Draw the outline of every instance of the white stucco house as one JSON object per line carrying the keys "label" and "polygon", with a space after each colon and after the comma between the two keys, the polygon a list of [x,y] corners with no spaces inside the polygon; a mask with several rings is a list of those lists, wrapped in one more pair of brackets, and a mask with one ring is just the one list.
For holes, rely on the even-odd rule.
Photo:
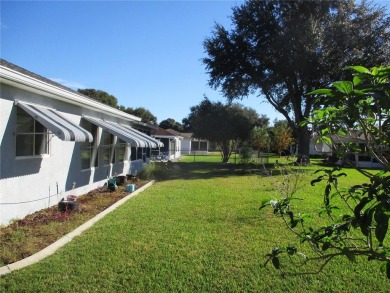
{"label": "white stucco house", "polygon": [[170,160],[179,158],[181,155],[181,151],[182,145],[181,143],[183,138],[180,135],[174,134],[162,128],[158,127],[157,129],[153,131],[151,135],[156,139],[160,140],[164,145],[164,147],[160,148],[160,152],[166,159],[170,159]]}
{"label": "white stucco house", "polygon": [[4,60],[0,59],[0,199],[0,224],[6,225],[13,219],[21,218],[38,210],[57,204],[60,199],[69,195],[81,195],[93,189],[104,185],[109,177],[115,174],[133,174],[142,167],[152,150],[164,147],[163,143],[148,135],[151,129],[145,124],[141,123],[139,118],[98,102],[61,85]]}
{"label": "white stucco house", "polygon": [[209,150],[209,141],[207,140],[194,138],[192,133],[182,133],[171,129],[167,129],[167,131],[175,135],[177,135],[182,137],[181,146],[181,154],[207,154]]}
{"label": "white stucco house", "polygon": [[[344,164],[346,157],[352,163],[361,168],[382,168],[382,165],[374,158],[369,155],[366,149],[366,142],[361,133],[353,132],[346,136],[333,135],[332,140],[333,144],[341,145],[347,143],[353,143],[360,150],[357,152],[351,152],[345,153],[343,158],[337,158],[339,159],[335,162],[340,165]],[[319,136],[317,134],[313,134],[310,143],[310,155],[321,155],[330,158],[335,154],[333,145],[318,140]]]}

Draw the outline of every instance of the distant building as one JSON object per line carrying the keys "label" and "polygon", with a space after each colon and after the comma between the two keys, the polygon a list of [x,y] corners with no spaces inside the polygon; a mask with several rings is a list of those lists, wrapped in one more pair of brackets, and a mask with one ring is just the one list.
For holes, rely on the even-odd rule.
{"label": "distant building", "polygon": [[160,153],[155,155],[158,155],[161,159],[161,155],[166,159],[170,160],[179,158],[181,156],[182,142],[183,137],[180,134],[174,133],[171,131],[166,130],[162,128],[158,127],[155,131],[152,132],[152,136],[160,141],[164,144],[164,147],[163,147],[159,149]]}
{"label": "distant building", "polygon": [[[362,135],[355,131],[346,136],[333,135],[332,138],[333,144],[328,144],[324,142],[318,141],[319,136],[317,134],[313,134],[310,143],[310,155],[322,155],[325,159],[334,161],[340,165],[344,164],[347,160],[356,166],[362,168],[382,168],[382,166],[375,158],[370,156],[367,150],[366,141]],[[358,151],[351,151],[344,153],[343,157],[335,157],[336,153],[335,149],[341,145],[347,143],[353,143],[357,147]]]}
{"label": "distant building", "polygon": [[57,204],[60,199],[69,195],[80,195],[103,185],[109,177],[115,174],[133,174],[140,170],[151,155],[152,149],[163,148],[164,144],[148,135],[152,129],[147,125],[140,122],[140,118],[126,113],[96,101],[61,85],[4,60],[0,59],[0,163],[0,224],[6,225],[13,219],[23,217],[38,210]]}
{"label": "distant building", "polygon": [[208,140],[198,139],[193,137],[193,133],[181,133],[171,129],[166,130],[171,133],[176,135],[180,135],[182,137],[181,148],[181,153],[184,154],[206,154],[208,153],[210,144]]}

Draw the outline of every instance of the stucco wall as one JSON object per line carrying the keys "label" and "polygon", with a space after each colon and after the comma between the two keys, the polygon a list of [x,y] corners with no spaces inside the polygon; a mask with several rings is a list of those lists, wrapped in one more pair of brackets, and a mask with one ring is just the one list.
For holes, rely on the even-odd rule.
{"label": "stucco wall", "polygon": [[[142,167],[142,162],[133,162],[127,161],[104,166],[102,162],[103,157],[99,155],[99,167],[81,171],[80,148],[82,143],[63,141],[55,136],[51,136],[49,154],[44,156],[24,158],[15,156],[16,152],[16,140],[15,136],[16,120],[16,107],[13,99],[18,99],[53,108],[60,112],[63,116],[79,125],[82,115],[86,115],[101,118],[109,118],[114,122],[113,118],[100,113],[96,113],[91,110],[83,108],[36,94],[7,85],[2,84],[0,90],[0,159],[1,163],[0,172],[0,224],[7,225],[10,220],[23,217],[33,212],[52,205],[56,205],[61,198],[71,194],[80,195],[105,184],[107,176],[114,174],[134,174],[136,170]],[[130,158],[130,147],[126,151]],[[77,187],[72,191],[74,181]]]}
{"label": "stucco wall", "polygon": [[181,142],[181,153],[184,154],[191,154],[191,140],[185,139],[184,138]]}

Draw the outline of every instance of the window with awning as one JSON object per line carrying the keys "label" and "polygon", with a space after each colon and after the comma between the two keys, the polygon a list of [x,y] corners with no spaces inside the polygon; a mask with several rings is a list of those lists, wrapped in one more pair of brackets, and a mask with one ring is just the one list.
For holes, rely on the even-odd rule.
{"label": "window with awning", "polygon": [[92,134],[80,126],[74,123],[60,114],[57,110],[54,109],[27,103],[16,101],[16,105],[22,109],[52,133],[64,141],[88,142],[92,142],[93,138]]}

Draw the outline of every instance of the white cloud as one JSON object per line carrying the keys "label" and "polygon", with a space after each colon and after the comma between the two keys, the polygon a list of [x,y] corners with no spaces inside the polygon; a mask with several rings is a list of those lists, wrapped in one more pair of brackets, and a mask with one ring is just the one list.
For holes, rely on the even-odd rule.
{"label": "white cloud", "polygon": [[79,89],[83,89],[87,88],[86,86],[80,83],[63,79],[61,78],[49,78],[49,79],[62,85],[75,90]]}

